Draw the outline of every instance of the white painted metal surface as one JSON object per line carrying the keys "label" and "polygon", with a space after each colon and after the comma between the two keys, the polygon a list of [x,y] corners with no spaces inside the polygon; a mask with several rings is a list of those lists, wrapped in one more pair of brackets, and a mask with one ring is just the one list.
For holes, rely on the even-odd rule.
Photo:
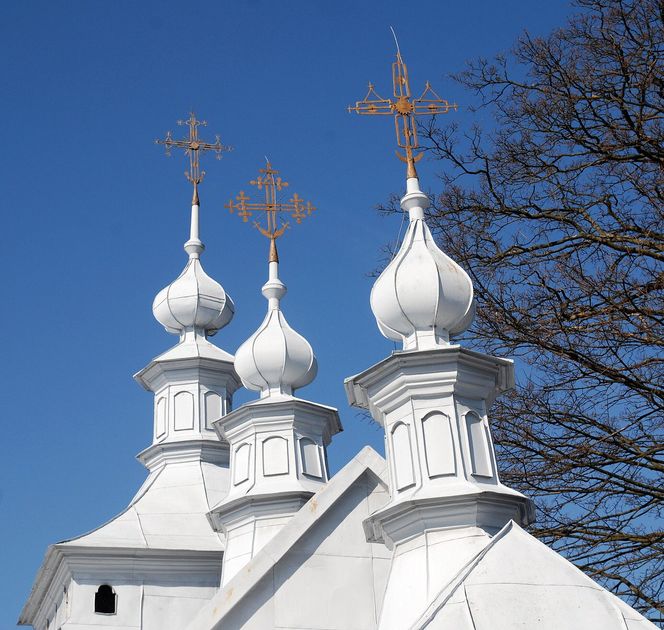
{"label": "white painted metal surface", "polygon": [[[371,304],[383,334],[403,341],[405,348],[345,382],[350,403],[367,408],[385,431],[387,461],[367,447],[330,479],[324,450],[341,426],[336,410],[293,397],[293,391],[314,379],[316,364],[310,344],[287,325],[279,306],[285,291],[274,262],[264,291],[269,313],[255,334],[239,349],[236,367],[246,386],[261,392],[261,398],[230,412],[232,395],[239,384],[232,357],[205,339],[230,320],[234,307],[220,285],[204,274],[199,259],[204,247],[198,237],[198,206],[193,207],[190,239],[184,246],[190,258],[183,274],[157,296],[154,312],[158,320],[181,340],[136,375],[136,380],[155,395],[153,443],[139,455],[150,476],[123,513],[91,533],[50,547],[19,621],[41,630],[104,628],[154,630],[534,630],[651,630],[656,627],[519,527],[534,518],[530,500],[500,483],[487,412],[495,396],[514,385],[512,362],[449,345],[449,335],[467,328],[473,317],[472,285],[466,273],[436,247],[423,217],[428,201],[411,177],[401,206],[410,213],[410,225],[400,251],[375,284]],[[94,613],[95,593],[102,583],[112,587],[118,609],[112,614]]]}
{"label": "white painted metal surface", "polygon": [[268,301],[268,312],[263,322],[252,336],[244,342],[236,352],[235,368],[246,388],[260,392],[261,397],[292,395],[295,389],[305,386],[315,378],[317,371],[316,358],[308,341],[290,327],[280,308],[280,302],[286,293],[286,287],[278,277],[278,262],[269,262],[269,281],[262,287],[262,293]]}
{"label": "white painted metal surface", "polygon": [[420,190],[417,178],[408,178],[407,183],[408,190],[401,202],[401,208],[409,213],[409,225],[399,251],[377,279],[371,293],[371,306],[379,328],[383,335],[396,341],[402,341],[404,350],[423,350],[443,346],[449,342],[449,336],[463,331],[470,326],[474,315],[472,282],[464,270],[437,247],[424,218],[424,211],[429,205],[428,197]]}
{"label": "white painted metal surface", "polygon": [[234,314],[234,303],[221,285],[206,274],[200,262],[200,257],[205,247],[199,239],[199,207],[196,203],[191,210],[190,238],[183,247],[190,257],[187,264],[178,278],[159,292],[153,303],[153,314],[169,333],[181,335],[194,331],[201,336],[212,335],[230,322]]}

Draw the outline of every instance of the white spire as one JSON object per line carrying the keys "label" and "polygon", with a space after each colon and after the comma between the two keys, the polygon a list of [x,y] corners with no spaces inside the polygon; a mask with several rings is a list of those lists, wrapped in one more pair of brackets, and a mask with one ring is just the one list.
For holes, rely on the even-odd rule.
{"label": "white spire", "polygon": [[298,398],[293,395],[293,391],[310,383],[317,374],[317,362],[310,344],[289,326],[280,308],[280,303],[286,292],[286,287],[279,278],[276,239],[283,231],[278,232],[272,216],[269,228],[261,232],[270,237],[269,278],[261,290],[268,303],[268,313],[257,330],[236,352],[234,365],[235,371],[246,388],[260,392],[260,399],[246,403],[214,422],[219,436],[230,444],[230,473],[232,482],[227,497],[210,512],[210,521],[217,530],[223,532],[226,545],[223,556],[222,587],[283,528],[288,521],[329,479],[326,450],[332,436],[342,429],[336,409]]}
{"label": "white spire", "polygon": [[410,223],[400,250],[374,284],[371,297],[371,306],[381,332],[387,337],[396,341],[402,341],[404,350],[427,350],[448,345],[450,335],[465,330],[471,323],[473,316],[473,290],[471,280],[465,272],[436,246],[424,219],[424,210],[430,205],[427,196],[420,190],[415,165],[424,155],[419,150],[417,116],[434,116],[456,110],[456,106],[439,97],[428,82],[420,96],[415,98],[411,94],[408,71],[402,57],[394,29],[391,29],[396,43],[396,60],[392,63],[393,99],[385,99],[378,94],[371,83],[364,99],[347,109],[361,115],[394,115],[397,145],[405,152],[396,154],[407,165],[407,192],[401,201],[401,207],[409,213]]}
{"label": "white spire", "polygon": [[240,346],[235,357],[235,368],[245,387],[255,391],[260,391],[261,398],[272,396],[292,396],[294,390],[308,384],[315,378],[317,371],[317,362],[311,346],[306,339],[293,330],[289,325],[280,308],[280,301],[286,293],[286,287],[278,277],[278,259],[273,239],[269,267],[269,280],[262,288],[262,293],[268,301],[268,311],[266,317],[255,333]]}
{"label": "white spire", "polygon": [[195,191],[191,213],[190,239],[183,246],[189,257],[187,264],[178,278],[159,292],[153,303],[153,314],[168,332],[182,336],[188,333],[210,336],[229,323],[234,315],[234,304],[221,285],[207,275],[200,262],[200,256],[204,249],[204,245],[199,238],[199,205],[198,196]]}
{"label": "white spire", "polygon": [[409,177],[407,181],[407,192],[401,201],[401,208],[409,213],[409,226],[399,251],[375,282],[371,295],[371,307],[380,330],[385,336],[396,341],[402,341],[404,350],[424,350],[448,345],[450,334],[460,333],[469,327],[474,317],[474,306],[472,280],[464,270],[437,247],[424,218],[424,211],[429,205],[428,197],[420,190],[417,177]]}

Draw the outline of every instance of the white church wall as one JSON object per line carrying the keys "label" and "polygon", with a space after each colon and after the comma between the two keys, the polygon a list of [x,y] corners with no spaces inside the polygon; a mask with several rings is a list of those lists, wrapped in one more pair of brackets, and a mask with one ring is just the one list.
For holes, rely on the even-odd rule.
{"label": "white church wall", "polygon": [[[71,613],[66,628],[79,629],[94,627],[128,630],[140,627],[142,600],[142,586],[138,583],[128,583],[119,580],[105,581],[96,581],[74,578],[70,594]],[[112,587],[116,597],[116,614],[95,613],[95,594],[101,584],[107,584]]]}
{"label": "white church wall", "polygon": [[228,528],[226,539],[227,545],[224,557],[222,584],[226,583],[270,540],[287,524],[293,515],[289,513],[280,517],[269,515],[262,519],[253,515],[245,520]]}
{"label": "white church wall", "polygon": [[197,613],[203,605],[209,601],[217,590],[217,587],[208,586],[203,588],[179,587],[167,587],[156,585],[145,585],[143,596],[143,613],[141,630],[181,630]]}
{"label": "white church wall", "polygon": [[[214,576],[202,576],[194,574],[187,576],[170,576],[166,574],[163,579],[155,578],[151,580],[121,578],[116,576],[113,580],[104,581],[80,578],[74,581],[70,590],[70,613],[63,629],[88,629],[92,627],[120,629],[124,630],[140,628],[144,630],[181,630],[206,602],[210,600],[218,590],[218,578]],[[95,612],[95,594],[101,584],[109,584],[116,594],[116,612],[112,614]],[[57,630],[61,627],[52,622],[48,630]]]}
{"label": "white church wall", "polygon": [[[35,630],[62,630],[99,628],[157,630],[182,630],[190,620],[218,591],[221,566],[221,555],[217,550],[211,553],[184,551],[110,549],[104,546],[96,552],[88,547],[70,548],[63,545],[53,558],[54,574],[32,623]],[[96,596],[101,586],[112,588],[113,611],[96,611]]]}

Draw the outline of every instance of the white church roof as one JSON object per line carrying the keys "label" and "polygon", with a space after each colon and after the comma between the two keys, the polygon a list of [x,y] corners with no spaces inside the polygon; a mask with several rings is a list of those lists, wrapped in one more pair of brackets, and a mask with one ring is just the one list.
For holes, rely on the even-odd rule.
{"label": "white church roof", "polygon": [[[293,516],[289,523],[226,584],[189,624],[187,630],[213,630],[238,627],[238,617],[251,617],[244,627],[267,629],[273,615],[290,620],[288,628],[376,628],[389,562],[390,554],[383,545],[367,543],[362,528],[362,520],[387,500],[387,473],[385,460],[367,445]],[[340,516],[334,512],[353,488],[366,498],[364,509],[353,506]],[[368,473],[379,483],[373,493],[360,484],[362,477]],[[289,582],[289,594],[276,595],[281,578]],[[256,592],[266,589],[265,597],[274,598],[269,610],[260,610],[266,603],[264,597]],[[345,595],[354,597],[355,607],[347,600],[341,605]],[[317,526],[322,529],[323,536],[311,535]],[[358,619],[365,619],[370,625],[359,624]],[[321,599],[319,592],[327,598]]]}
{"label": "white church roof", "polygon": [[[380,611],[391,554],[381,544],[365,545],[372,550],[353,548],[360,522],[350,514],[339,518],[334,509],[367,472],[386,483],[386,461],[369,447],[365,447],[354,459],[330,480],[292,519],[202,610],[186,630],[264,629],[281,617],[280,630],[344,628],[374,630],[380,627]],[[561,556],[511,521],[480,549],[415,617],[417,621],[403,630],[633,630],[654,629],[652,624]],[[329,558],[372,554],[373,576],[360,568],[349,572]],[[325,531],[329,546],[323,549],[317,548],[320,539],[311,535],[315,527]],[[369,581],[374,592],[375,602],[362,595]],[[383,498],[374,499],[373,510],[387,499],[383,486]],[[305,600],[314,602],[311,612]]]}
{"label": "white church roof", "polygon": [[[181,443],[177,446],[183,454],[181,462],[161,466],[157,464],[125,510],[106,523],[86,534],[50,545],[37,575],[30,595],[20,616],[19,623],[30,623],[39,604],[59,571],[63,556],[70,550],[78,554],[101,554],[107,556],[122,553],[136,554],[142,551],[209,553],[213,552],[219,563],[224,547],[222,537],[210,527],[206,516],[212,506],[226,496],[228,480],[227,470],[208,461],[201,461],[196,456],[197,450],[207,445],[194,445],[188,450],[192,461],[187,461],[187,445]],[[161,454],[152,447],[151,460],[157,460]]]}
{"label": "white church roof", "polygon": [[412,626],[412,630],[521,630],[560,630],[564,629],[605,630],[645,630],[654,626],[630,607],[591,579],[563,557],[533,537],[512,521],[505,526],[441,591],[417,622]]}
{"label": "white church roof", "polygon": [[223,544],[218,533],[212,530],[206,516],[214,504],[222,499],[227,491],[227,477],[219,466],[207,462],[192,461],[166,465],[150,474],[137,494],[126,509],[112,520],[87,534],[61,543],[67,545],[109,547],[206,550],[223,550]]}

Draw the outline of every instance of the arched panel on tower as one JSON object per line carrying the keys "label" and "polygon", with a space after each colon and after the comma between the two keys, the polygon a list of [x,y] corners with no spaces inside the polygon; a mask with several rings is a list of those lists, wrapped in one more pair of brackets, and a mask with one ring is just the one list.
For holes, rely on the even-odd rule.
{"label": "arched panel on tower", "polygon": [[210,430],[213,430],[213,422],[221,418],[222,414],[221,403],[221,397],[215,392],[209,391],[204,394],[205,412],[205,427]]}
{"label": "arched panel on tower", "polygon": [[302,468],[304,474],[318,478],[322,478],[322,472],[320,456],[318,445],[314,441],[309,438],[304,437],[299,440]]}
{"label": "arched panel on tower", "polygon": [[425,417],[422,422],[427,470],[430,478],[448,475],[454,475],[456,471],[455,452],[451,422],[448,416],[440,412],[433,412]]}
{"label": "arched panel on tower", "polygon": [[392,447],[396,485],[397,490],[402,490],[414,485],[415,481],[410,434],[410,429],[408,425],[402,422],[398,422],[392,430]]}
{"label": "arched panel on tower", "polygon": [[233,481],[234,485],[238,485],[248,480],[250,475],[250,457],[251,445],[247,443],[243,443],[235,450],[234,459],[231,470],[233,471]]}
{"label": "arched panel on tower", "polygon": [[482,419],[477,413],[472,411],[467,413],[465,417],[472,470],[473,475],[489,477],[493,475],[487,432]]}
{"label": "arched panel on tower", "polygon": [[155,410],[155,437],[158,439],[162,437],[166,434],[167,426],[167,399],[164,397],[160,397],[157,402]]}
{"label": "arched panel on tower", "polygon": [[288,451],[288,442],[285,438],[278,436],[274,436],[265,440],[262,447],[263,455],[263,472],[264,476],[271,476],[288,474],[289,470]]}
{"label": "arched panel on tower", "polygon": [[176,431],[181,430],[194,429],[194,396],[189,392],[184,391],[177,393],[174,397],[174,427]]}

